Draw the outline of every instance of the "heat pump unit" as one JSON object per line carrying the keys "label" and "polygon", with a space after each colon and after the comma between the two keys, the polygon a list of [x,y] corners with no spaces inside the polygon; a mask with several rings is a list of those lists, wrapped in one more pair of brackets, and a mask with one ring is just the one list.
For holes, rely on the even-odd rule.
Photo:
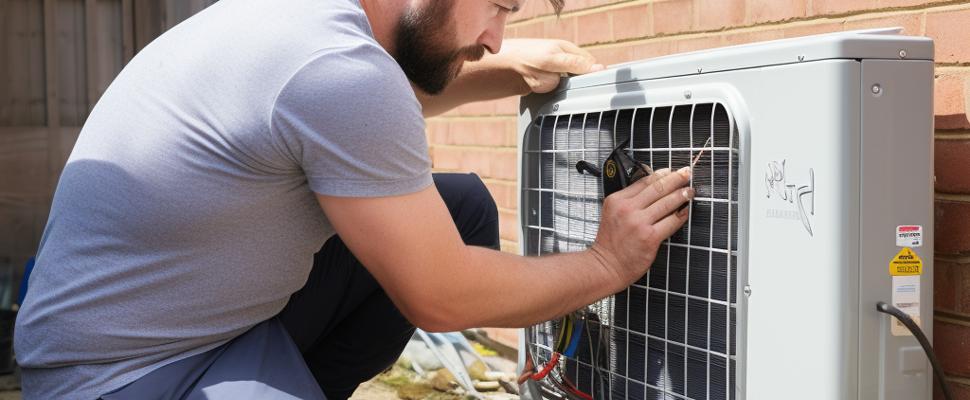
{"label": "heat pump unit", "polygon": [[600,165],[616,148],[654,170],[694,165],[689,223],[662,244],[649,272],[629,288],[561,319],[526,328],[521,335],[521,365],[528,355],[536,369],[546,373],[522,386],[527,398],[741,400],[786,399],[931,399],[933,376],[928,359],[909,329],[875,308],[880,300],[904,310],[932,338],[933,246],[933,44],[929,38],[902,36],[897,28],[837,33],[716,49],[619,65],[602,72],[569,78],[553,93],[522,98],[519,121],[521,250],[527,256],[585,250],[596,238],[603,197],[602,179],[578,169],[576,164]]}

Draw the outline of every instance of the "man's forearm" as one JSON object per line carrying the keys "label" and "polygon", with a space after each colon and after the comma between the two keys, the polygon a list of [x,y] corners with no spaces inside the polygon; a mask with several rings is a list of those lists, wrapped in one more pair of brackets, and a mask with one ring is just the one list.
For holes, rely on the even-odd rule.
{"label": "man's forearm", "polygon": [[500,55],[489,55],[478,62],[466,62],[460,74],[441,94],[434,96],[428,95],[415,86],[415,91],[423,108],[424,117],[436,116],[461,105],[472,102],[491,100],[530,93],[530,89],[520,74],[512,69],[507,61]]}
{"label": "man's forearm", "polygon": [[627,286],[626,278],[618,276],[594,250],[537,257],[521,257],[492,250],[469,246],[465,248],[465,263],[449,266],[450,273],[438,276],[443,280],[437,287],[442,288],[426,300],[436,307],[436,321],[428,327],[435,330],[456,330],[481,326],[504,327],[523,327],[554,318],[583,307],[618,291]]}

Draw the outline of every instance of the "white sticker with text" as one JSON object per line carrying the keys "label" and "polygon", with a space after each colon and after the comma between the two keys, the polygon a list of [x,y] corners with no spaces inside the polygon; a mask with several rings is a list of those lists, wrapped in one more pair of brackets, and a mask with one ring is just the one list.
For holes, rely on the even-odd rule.
{"label": "white sticker with text", "polygon": [[896,233],[896,246],[903,247],[920,247],[923,243],[923,227],[919,225],[903,225],[897,226]]}

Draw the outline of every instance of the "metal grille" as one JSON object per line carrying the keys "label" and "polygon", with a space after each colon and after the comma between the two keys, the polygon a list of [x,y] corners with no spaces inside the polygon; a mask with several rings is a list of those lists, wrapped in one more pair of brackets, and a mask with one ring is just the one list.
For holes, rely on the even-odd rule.
{"label": "metal grille", "polygon": [[[732,116],[721,103],[704,103],[661,107],[614,110],[579,114],[539,116],[526,134],[523,152],[523,204],[526,208],[524,245],[528,256],[585,250],[595,239],[600,217],[602,188],[599,178],[577,172],[574,165],[582,159],[600,166],[616,144],[630,138],[633,157],[655,169],[684,167],[700,154],[690,183],[697,193],[690,206],[689,222],[662,245],[649,273],[625,290],[580,310],[586,321],[580,346],[573,358],[562,358],[549,377],[540,382],[548,395],[566,396],[565,384],[596,398],[723,400],[735,399],[736,341],[738,173],[738,140]],[[551,357],[559,325],[555,320],[526,329],[526,343],[536,365],[545,365]]]}

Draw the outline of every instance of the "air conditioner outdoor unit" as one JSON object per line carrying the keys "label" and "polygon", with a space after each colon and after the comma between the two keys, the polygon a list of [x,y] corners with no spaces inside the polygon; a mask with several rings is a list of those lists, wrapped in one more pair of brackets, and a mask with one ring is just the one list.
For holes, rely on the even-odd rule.
{"label": "air conditioner outdoor unit", "polygon": [[731,399],[861,399],[930,400],[934,376],[927,358],[911,332],[891,317],[875,310],[880,300],[906,311],[932,338],[933,246],[933,44],[929,38],[900,36],[898,28],[837,33],[716,49],[619,65],[606,71],[567,79],[555,93],[523,97],[519,122],[521,253],[531,256],[586,249],[597,233],[603,193],[601,179],[577,169],[579,161],[600,166],[615,148],[656,169],[695,164],[692,185],[696,192],[687,226],[662,245],[650,272],[631,287],[562,319],[524,329],[519,346],[544,375],[522,386],[526,398]]}

